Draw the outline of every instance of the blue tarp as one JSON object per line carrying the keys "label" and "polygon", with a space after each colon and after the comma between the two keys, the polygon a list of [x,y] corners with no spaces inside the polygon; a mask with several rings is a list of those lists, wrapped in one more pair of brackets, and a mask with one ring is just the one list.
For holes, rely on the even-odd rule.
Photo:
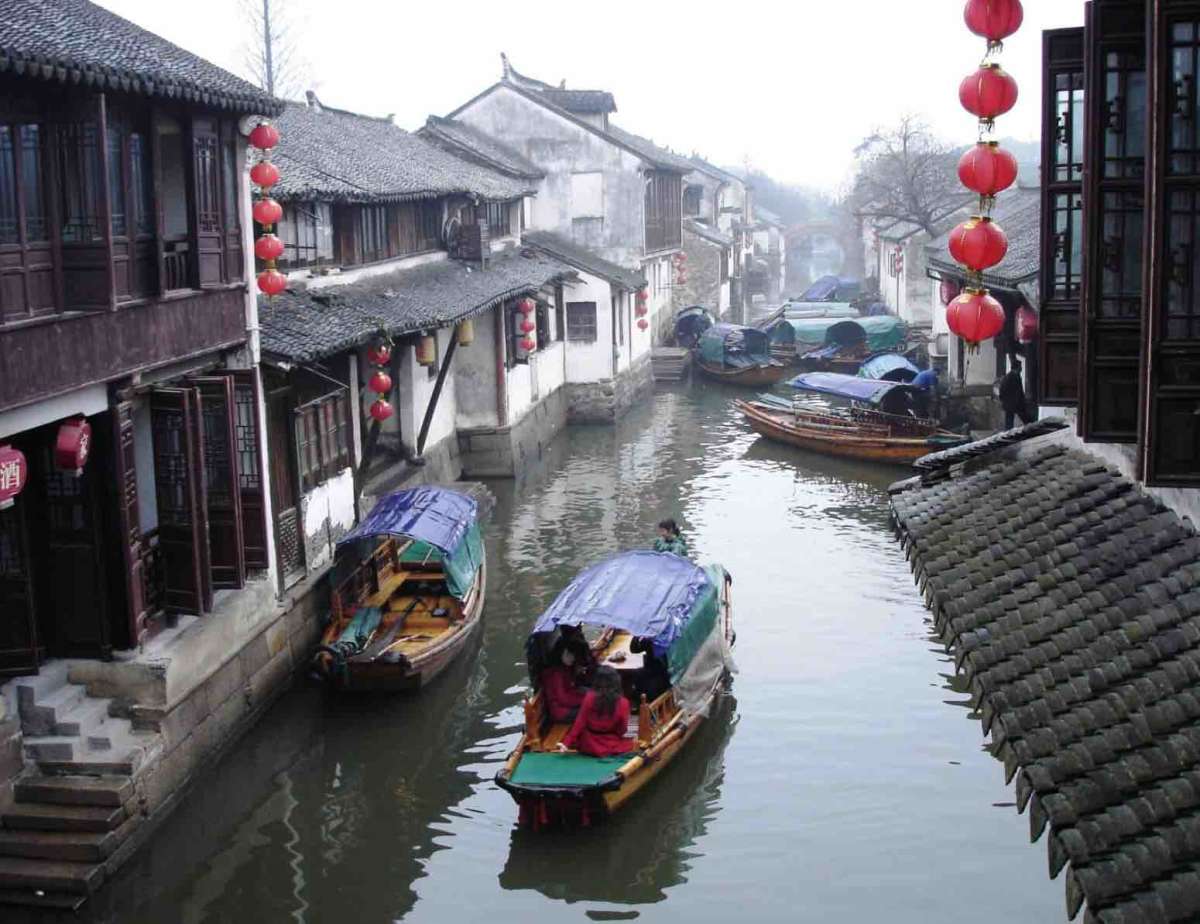
{"label": "blue tarp", "polygon": [[686,345],[692,345],[696,343],[705,330],[712,326],[714,322],[712,315],[702,306],[694,305],[683,309],[676,315],[675,324],[675,333],[677,342]]}
{"label": "blue tarp", "polygon": [[912,387],[904,384],[888,381],[883,381],[836,373],[820,372],[813,372],[799,375],[788,383],[795,389],[815,392],[880,405],[888,395],[897,390],[913,391]]}
{"label": "blue tarp", "polygon": [[673,554],[648,551],[634,551],[621,554],[584,570],[564,589],[536,623],[534,633],[550,632],[560,626],[610,626],[638,636],[652,638],[655,653],[662,658],[682,635],[698,605],[715,596],[715,588],[706,572],[689,561]]}
{"label": "blue tarp", "polygon": [[477,517],[477,502],[469,496],[452,490],[432,487],[420,487],[390,494],[381,499],[363,521],[339,541],[338,548],[361,539],[387,535],[413,538],[427,543],[448,554],[453,553],[463,541]]}
{"label": "blue tarp", "polygon": [[913,382],[920,370],[912,362],[902,355],[891,353],[871,356],[862,363],[858,372],[858,377],[870,379],[907,383]]}
{"label": "blue tarp", "polygon": [[848,301],[858,296],[862,287],[858,279],[830,275],[819,278],[801,295],[799,301]]}

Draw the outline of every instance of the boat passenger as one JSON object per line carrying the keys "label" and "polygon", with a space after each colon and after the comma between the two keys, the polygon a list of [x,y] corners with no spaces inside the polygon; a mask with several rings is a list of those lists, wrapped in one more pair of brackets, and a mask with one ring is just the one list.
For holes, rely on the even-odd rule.
{"label": "boat passenger", "polygon": [[559,751],[577,750],[581,753],[595,757],[614,756],[630,752],[636,744],[626,737],[630,714],[630,702],[623,696],[620,678],[616,670],[603,664],[596,671],[593,688],[586,695],[574,723],[557,747]]}
{"label": "boat passenger", "polygon": [[674,554],[685,558],[689,557],[686,543],[681,534],[675,519],[665,519],[658,523],[659,538],[655,540],[653,547],[654,551]]}
{"label": "boat passenger", "polygon": [[666,661],[655,654],[652,639],[643,637],[635,637],[631,640],[629,648],[631,652],[643,654],[643,666],[635,675],[633,679],[634,688],[639,695],[644,695],[648,701],[652,702],[664,693],[671,685],[669,670]]}
{"label": "boat passenger", "polygon": [[914,399],[916,415],[922,418],[930,418],[936,416],[935,404],[938,397],[938,379],[936,371],[932,369],[927,369],[918,373],[912,383],[915,389]]}
{"label": "boat passenger", "polygon": [[586,690],[580,687],[577,670],[579,663],[575,644],[560,641],[555,647],[550,665],[541,671],[540,680],[548,714],[552,722],[561,723],[574,721],[585,698]]}

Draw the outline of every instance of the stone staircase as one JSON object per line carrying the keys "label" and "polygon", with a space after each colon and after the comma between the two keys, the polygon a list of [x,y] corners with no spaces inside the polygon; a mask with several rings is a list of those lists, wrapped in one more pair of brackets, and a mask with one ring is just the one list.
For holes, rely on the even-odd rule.
{"label": "stone staircase", "polygon": [[39,675],[15,681],[16,703],[24,737],[23,745],[28,769],[14,786],[14,803],[0,814],[0,904],[38,905],[59,908],[78,908],[106,877],[106,862],[142,820],[135,799],[134,775],[159,742],[158,734],[136,731],[128,720],[111,715],[112,701],[88,696],[84,686],[68,682],[69,664],[51,662]]}
{"label": "stone staircase", "polygon": [[659,382],[671,382],[680,381],[685,378],[691,363],[691,352],[685,349],[670,347],[655,347],[652,352],[652,369],[654,381]]}

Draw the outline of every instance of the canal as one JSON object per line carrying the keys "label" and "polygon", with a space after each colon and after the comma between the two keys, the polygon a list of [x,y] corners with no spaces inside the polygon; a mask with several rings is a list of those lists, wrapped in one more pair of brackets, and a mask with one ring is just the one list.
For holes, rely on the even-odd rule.
{"label": "canal", "polygon": [[[614,428],[571,428],[557,440],[549,457],[519,481],[492,484],[499,503],[486,532],[491,577],[482,642],[420,697],[339,699],[299,684],[191,792],[149,845],[94,902],[92,916],[113,924],[322,922],[608,920],[715,922],[1057,922],[1063,920],[1061,885],[1047,880],[1044,845],[1029,846],[1027,819],[1017,815],[999,765],[986,753],[945,654],[929,638],[929,623],[888,523],[886,486],[903,472],[830,460],[758,441],[733,413],[729,391],[699,383],[660,390]],[[529,835],[515,830],[515,805],[490,780],[519,736],[525,676],[522,647],[530,623],[580,568],[612,552],[647,544],[662,516],[678,517],[699,561],[720,560],[733,574],[739,672],[715,715],[675,764],[610,825],[570,835]]]}

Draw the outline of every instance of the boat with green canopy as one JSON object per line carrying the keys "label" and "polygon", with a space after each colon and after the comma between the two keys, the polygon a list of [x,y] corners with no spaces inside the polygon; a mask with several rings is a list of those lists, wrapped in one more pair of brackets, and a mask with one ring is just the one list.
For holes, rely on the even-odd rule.
{"label": "boat with green canopy", "polygon": [[720,322],[704,331],[697,347],[697,367],[709,378],[730,384],[757,387],[768,386],[782,381],[790,375],[786,365],[772,357],[770,339],[766,333],[751,327]]}
{"label": "boat with green canopy", "polygon": [[774,322],[769,330],[773,351],[778,356],[790,355],[810,370],[855,372],[862,360],[875,353],[902,351],[907,340],[908,328],[904,321],[894,316],[884,315],[853,318],[782,318]]}
{"label": "boat with green canopy", "polygon": [[[524,705],[525,727],[520,741],[495,779],[517,801],[521,825],[534,828],[588,826],[619,810],[682,751],[707,716],[723,682],[732,670],[731,648],[733,641],[731,578],[719,564],[704,569],[675,554],[644,551],[622,553],[581,572],[537,621],[526,647],[533,692]],[[568,640],[580,639],[584,626],[600,631],[588,647],[594,666],[607,665],[618,671],[624,695],[635,704],[622,740],[628,745],[624,753],[596,756],[557,748],[572,727],[569,722],[554,721],[549,713],[544,680],[555,655]],[[637,695],[640,673],[648,669],[647,657],[666,664],[670,686],[653,700]]]}
{"label": "boat with green canopy", "polygon": [[420,688],[440,673],[465,647],[480,625],[486,586],[486,564],[475,499],[457,491],[435,487],[423,487],[396,492],[381,499],[364,520],[338,543],[329,621],[312,663],[314,674],[345,690],[408,690]]}

